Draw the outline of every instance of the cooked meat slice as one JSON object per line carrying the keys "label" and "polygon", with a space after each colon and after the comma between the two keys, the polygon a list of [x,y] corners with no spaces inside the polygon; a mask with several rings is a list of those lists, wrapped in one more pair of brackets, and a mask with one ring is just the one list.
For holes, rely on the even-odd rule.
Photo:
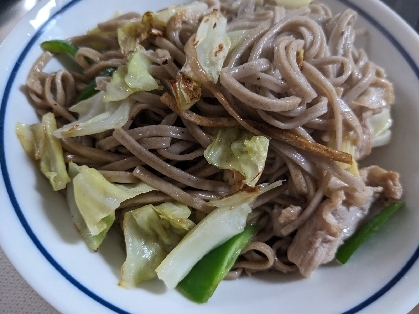
{"label": "cooked meat slice", "polygon": [[284,226],[290,223],[296,219],[298,217],[302,210],[303,209],[299,206],[290,205],[289,207],[283,209],[280,213],[278,217],[278,222],[280,226]]}
{"label": "cooked meat slice", "polygon": [[366,185],[374,187],[383,187],[383,196],[387,198],[394,199],[400,199],[402,194],[402,187],[399,180],[399,174],[396,172],[386,170],[374,165],[360,169],[359,173]]}
{"label": "cooked meat slice", "polygon": [[[300,273],[304,276],[309,277],[318,266],[332,260],[338,247],[343,242],[343,235],[350,232],[359,220],[366,215],[367,210],[354,206],[346,206],[342,204],[345,197],[343,191],[336,191],[331,198],[323,201],[313,215],[303,226],[298,229],[297,233],[288,249],[287,255],[289,260],[298,266]],[[348,231],[344,231],[346,227]]]}
{"label": "cooked meat slice", "polygon": [[[299,228],[288,250],[287,254],[289,260],[297,265],[302,275],[309,277],[315,269],[320,265],[328,262],[333,259],[337,249],[342,242],[353,233],[364,217],[368,214],[372,204],[379,198],[400,199],[402,191],[398,174],[394,172],[384,170],[376,166],[372,166],[360,170],[360,174],[367,186],[365,191],[360,192],[358,196],[351,195],[348,187],[335,182],[331,185],[335,188],[330,197],[322,202],[311,217],[303,226]],[[360,207],[358,203],[362,198],[364,202]]]}

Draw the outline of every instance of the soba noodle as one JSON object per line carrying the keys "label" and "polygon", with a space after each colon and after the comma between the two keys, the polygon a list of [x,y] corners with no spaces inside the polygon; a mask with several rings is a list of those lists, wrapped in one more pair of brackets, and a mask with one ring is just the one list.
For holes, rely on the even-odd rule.
{"label": "soba noodle", "polygon": [[[165,25],[136,40],[143,46],[151,64],[149,71],[159,83],[159,88],[151,91],[138,91],[129,96],[132,105],[128,121],[123,127],[85,136],[60,138],[66,161],[97,168],[109,182],[124,183],[145,182],[157,190],[143,194],[122,203],[116,214],[147,204],[157,204],[168,201],[178,201],[192,208],[191,219],[197,222],[214,209],[207,204],[209,200],[225,197],[243,188],[243,184],[226,180],[226,170],[210,165],[204,156],[204,151],[211,144],[218,129],[231,127],[248,130],[255,135],[263,135],[269,139],[269,148],[265,165],[257,184],[265,184],[283,180],[282,185],[258,197],[253,204],[248,223],[257,224],[261,227],[254,239],[243,251],[227,278],[236,278],[243,272],[248,274],[268,270],[286,273],[298,270],[308,277],[316,267],[331,260],[338,245],[348,236],[342,229],[354,229],[356,224],[344,225],[347,212],[362,212],[359,217],[367,216],[369,205],[380,196],[389,197],[378,177],[390,180],[397,191],[392,197],[400,198],[401,190],[397,174],[374,168],[357,169],[357,162],[367,155],[376,144],[377,127],[371,118],[389,111],[394,99],[392,86],[382,69],[371,61],[363,49],[356,47],[355,40],[363,33],[353,28],[358,14],[350,9],[334,15],[326,5],[316,2],[302,8],[291,10],[279,6],[272,0],[259,1],[207,0],[207,11],[193,14],[175,13]],[[129,22],[141,20],[140,13],[128,13],[99,24],[94,32],[67,40],[80,48],[74,58],[80,71],[61,70],[48,74],[43,70],[53,55],[45,51],[33,65],[27,80],[27,92],[37,113],[53,112],[60,127],[77,120],[77,115],[69,109],[89,82],[95,79],[99,90],[106,91],[111,78],[100,76],[101,71],[111,67],[116,68],[126,64],[128,55],[118,43],[118,30]],[[201,21],[215,9],[227,17],[227,32],[241,31],[241,38],[228,53],[215,84],[198,60],[193,40]],[[194,79],[201,84],[201,96],[195,105],[188,109],[180,110],[172,85],[186,63]],[[327,241],[335,243],[326,257],[319,253],[319,245],[327,246]]]}

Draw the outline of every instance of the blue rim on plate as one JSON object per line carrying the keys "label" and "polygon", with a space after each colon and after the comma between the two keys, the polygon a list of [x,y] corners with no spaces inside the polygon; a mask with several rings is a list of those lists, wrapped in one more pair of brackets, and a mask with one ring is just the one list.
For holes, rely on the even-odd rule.
{"label": "blue rim on plate", "polygon": [[[45,248],[39,240],[28,223],[21,209],[14,192],[9,175],[5,155],[4,130],[6,111],[9,97],[14,81],[19,70],[28,53],[38,38],[47,30],[49,25],[60,15],[82,0],[72,0],[60,9],[47,20],[36,32],[32,37],[20,55],[9,76],[1,102],[0,113],[0,165],[7,193],[17,216],[29,237],[40,252],[57,271],[74,286],[89,297],[114,312],[124,314],[128,312],[105,300],[83,285],[64,269]],[[337,0],[348,7],[353,9],[374,27],[392,43],[412,69],[419,81],[419,69],[417,65],[409,54],[394,36],[384,27],[380,23],[359,7],[348,0]],[[343,313],[348,314],[356,313],[365,308],[381,297],[393,287],[410,269],[419,257],[419,244],[415,251],[405,264],[393,278],[379,290],[362,302]]]}

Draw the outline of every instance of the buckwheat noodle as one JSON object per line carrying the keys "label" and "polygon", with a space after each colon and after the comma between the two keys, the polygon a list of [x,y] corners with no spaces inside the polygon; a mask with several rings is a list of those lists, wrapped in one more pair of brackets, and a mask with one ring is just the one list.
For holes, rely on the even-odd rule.
{"label": "buckwheat noodle", "polygon": [[[249,223],[257,223],[261,228],[253,241],[244,250],[227,278],[237,278],[243,272],[248,274],[268,270],[275,270],[286,273],[300,269],[304,275],[309,275],[313,269],[304,272],[306,262],[292,256],[298,244],[293,245],[296,235],[331,198],[330,186],[337,186],[346,193],[340,204],[369,193],[369,181],[348,171],[341,163],[350,164],[353,158],[342,150],[348,136],[356,148],[354,162],[371,153],[373,130],[368,119],[392,105],[393,90],[382,69],[369,60],[364,50],[356,47],[355,40],[362,33],[353,28],[358,14],[349,9],[335,15],[325,4],[317,3],[295,10],[287,10],[271,1],[207,0],[208,10],[197,15],[175,14],[169,21],[162,34],[151,35],[141,42],[151,63],[150,72],[164,88],[149,92],[137,92],[129,96],[134,103],[128,123],[122,128],[89,136],[61,139],[67,162],[71,161],[97,168],[110,182],[131,183],[141,180],[159,190],[140,195],[123,203],[117,213],[146,204],[175,200],[190,206],[193,212],[192,219],[197,222],[213,209],[206,202],[233,193],[238,188],[224,181],[224,171],[207,163],[202,153],[214,139],[214,128],[239,127],[269,138],[270,144],[266,164],[258,184],[283,180],[283,185],[260,196],[252,205]],[[77,116],[68,110],[82,90],[96,77],[98,89],[105,90],[110,78],[97,76],[105,69],[126,64],[127,60],[118,43],[117,30],[129,21],[142,18],[140,13],[127,13],[97,25],[98,31],[67,39],[79,48],[75,60],[81,71],[61,70],[47,74],[44,69],[52,57],[52,53],[44,52],[33,65],[27,80],[27,93],[38,115],[53,111],[60,126],[76,120]],[[216,84],[203,73],[189,39],[195,34],[203,15],[219,9],[228,19],[227,31],[246,31],[238,45],[229,53]],[[203,97],[189,110],[179,112],[169,86],[187,60],[194,74],[203,84]]]}

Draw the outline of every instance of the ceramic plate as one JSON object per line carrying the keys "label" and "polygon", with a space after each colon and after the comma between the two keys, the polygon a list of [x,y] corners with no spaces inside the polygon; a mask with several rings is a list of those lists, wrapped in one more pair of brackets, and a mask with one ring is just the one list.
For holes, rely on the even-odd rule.
{"label": "ceramic plate", "polygon": [[335,12],[348,7],[359,11],[358,27],[367,29],[366,49],[371,59],[386,69],[389,79],[394,82],[396,101],[393,112],[394,121],[393,136],[390,146],[376,149],[368,161],[399,172],[405,189],[404,198],[408,205],[406,209],[396,214],[385,229],[361,248],[344,267],[333,262],[320,268],[309,280],[296,275],[258,275],[222,282],[214,295],[206,305],[198,305],[187,300],[176,291],[168,290],[157,280],[145,284],[141,287],[129,290],[118,287],[119,269],[125,258],[119,242],[111,235],[97,254],[89,251],[72,225],[65,201],[61,194],[52,192],[48,182],[38,172],[23,151],[15,135],[14,129],[16,122],[35,123],[37,118],[23,92],[23,86],[31,66],[41,52],[39,44],[46,39],[66,38],[83,33],[95,27],[96,23],[109,19],[118,12],[157,10],[176,1],[114,0],[51,0],[42,2],[22,20],[0,48],[0,102],[0,158],[2,179],[0,183],[0,244],[13,264],[33,288],[59,311],[65,313],[245,313],[269,312],[296,313],[354,313],[359,311],[369,313],[406,313],[419,302],[419,295],[416,291],[419,280],[419,227],[419,151],[417,142],[419,138],[419,39],[412,29],[378,0],[326,0]]}

